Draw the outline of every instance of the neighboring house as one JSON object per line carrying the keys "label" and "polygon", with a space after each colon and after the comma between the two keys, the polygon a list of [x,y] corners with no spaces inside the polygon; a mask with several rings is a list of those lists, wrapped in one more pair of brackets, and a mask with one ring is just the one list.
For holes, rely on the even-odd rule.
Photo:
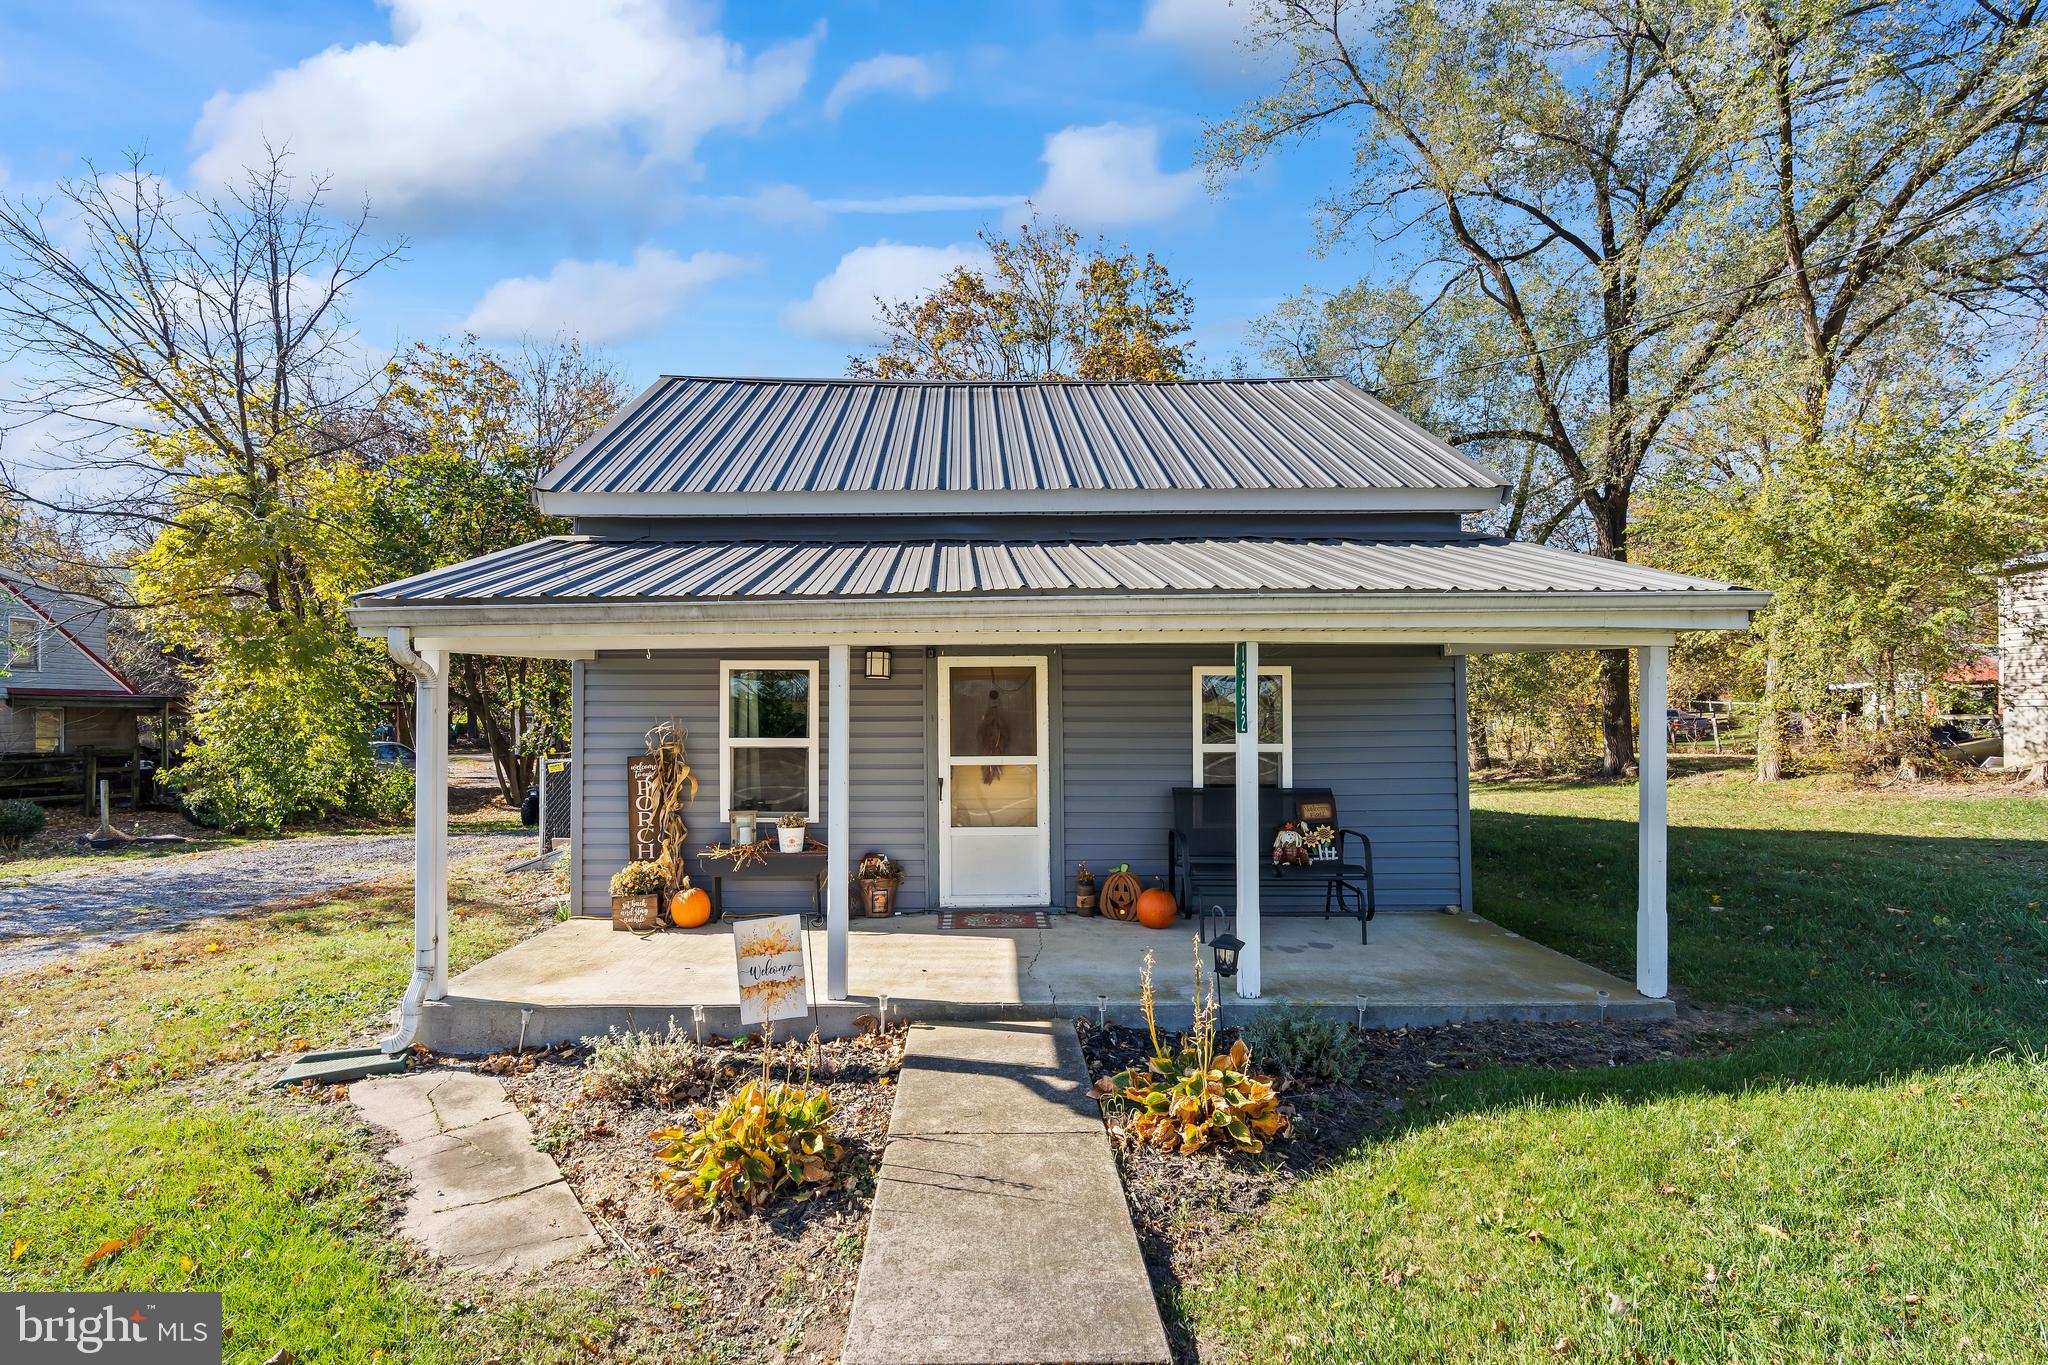
{"label": "neighboring house", "polygon": [[0,619],[4,619],[6,652],[0,659],[7,673],[0,677],[0,755],[69,754],[87,748],[128,752],[137,746],[137,718],[143,712],[159,712],[168,698],[143,694],[107,659],[108,610],[96,602],[13,572],[0,572]]}
{"label": "neighboring house", "polygon": [[2010,771],[2048,767],[2048,566],[2013,571],[2001,580],[1999,624],[2000,695],[2003,725],[2003,766]]}
{"label": "neighboring house", "polygon": [[[419,772],[421,861],[413,1006],[446,992],[445,824],[435,793],[445,767],[446,662],[449,651],[572,659],[574,680],[573,905],[578,914],[606,913],[608,876],[629,858],[627,764],[657,723],[680,725],[701,787],[687,810],[692,872],[735,808],[799,813],[828,844],[826,992],[846,998],[849,863],[876,848],[906,865],[900,908],[1068,905],[1076,864],[1164,874],[1174,787],[1217,785],[1254,768],[1261,783],[1332,788],[1340,821],[1374,841],[1382,910],[1471,907],[1464,694],[1467,656],[1502,651],[1631,646],[1640,653],[1642,715],[1664,716],[1666,651],[1678,631],[1745,628],[1767,593],[1464,531],[1462,519],[1500,506],[1504,480],[1339,379],[1127,383],[893,382],[670,378],[661,379],[540,481],[541,508],[574,521],[572,531],[370,590],[356,599],[352,618],[422,679]],[[1665,994],[1663,726],[1645,732],[1638,989]],[[1274,835],[1238,794],[1235,929],[1246,942],[1238,992],[1259,994],[1261,894],[1256,870]],[[727,887],[729,910],[809,909],[808,885],[763,879]],[[1234,712],[1239,662],[1259,685],[1241,730]]]}

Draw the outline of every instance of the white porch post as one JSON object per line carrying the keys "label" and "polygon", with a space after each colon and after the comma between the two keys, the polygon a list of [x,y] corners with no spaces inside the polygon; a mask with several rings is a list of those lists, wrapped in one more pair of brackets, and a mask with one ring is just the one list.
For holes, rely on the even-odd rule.
{"label": "white porch post", "polygon": [[439,651],[421,651],[418,656],[427,674],[416,673],[415,742],[415,968],[432,970],[424,999],[437,1000],[446,996],[448,983],[447,816],[449,720],[447,654]]}
{"label": "white porch post", "polygon": [[829,645],[827,725],[828,729],[827,826],[827,996],[834,1001],[848,998],[848,964],[850,839],[850,647],[845,644]]}
{"label": "white porch post", "polygon": [[1664,998],[1668,987],[1666,749],[1667,729],[1667,646],[1638,647],[1639,784],[1639,859],[1636,987],[1643,996]]}
{"label": "white porch post", "polygon": [[1237,702],[1247,721],[1235,735],[1234,772],[1236,807],[1236,934],[1243,942],[1236,981],[1238,995],[1244,998],[1257,998],[1261,992],[1261,952],[1258,845],[1259,776],[1258,749],[1259,714],[1258,647],[1256,641],[1243,641],[1237,647],[1242,655],[1242,678]]}

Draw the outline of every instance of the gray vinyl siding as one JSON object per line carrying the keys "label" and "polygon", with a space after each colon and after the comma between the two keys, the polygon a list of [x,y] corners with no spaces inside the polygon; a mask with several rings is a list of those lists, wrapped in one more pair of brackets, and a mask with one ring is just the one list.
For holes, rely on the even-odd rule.
{"label": "gray vinyl siding", "polygon": [[[1293,668],[1293,780],[1297,786],[1331,786],[1342,824],[1368,835],[1374,847],[1380,908],[1435,908],[1463,903],[1455,662],[1430,652],[1329,646],[1268,646],[1260,651],[1261,665]],[[1069,898],[1074,864],[1085,859],[1097,874],[1126,860],[1142,879],[1164,876],[1171,788],[1191,781],[1193,733],[1192,670],[1197,664],[1228,667],[1229,652],[1215,648],[1133,649],[1083,647],[1064,650],[1065,859],[1058,899]]]}
{"label": "gray vinyl siding", "polygon": [[[625,759],[645,751],[644,736],[656,723],[673,718],[687,733],[687,751],[700,784],[697,799],[685,808],[691,876],[709,889],[713,867],[697,861],[702,848],[726,837],[719,807],[718,685],[721,653],[692,651],[600,656],[580,668],[577,750],[580,825],[577,832],[579,907],[584,914],[606,913],[609,903],[608,878],[624,863],[627,850]],[[872,850],[887,851],[906,865],[898,906],[908,911],[927,905],[925,714],[925,661],[921,651],[896,650],[891,679],[873,682],[860,676],[861,660],[853,659],[850,748],[852,783],[850,859]],[[798,880],[727,882],[725,908],[737,912],[809,910],[810,890]],[[813,836],[824,838],[827,808],[829,725],[823,708],[828,676],[824,651],[755,649],[730,656],[818,663],[819,750],[819,810]]]}
{"label": "gray vinyl siding", "polygon": [[[70,641],[6,590],[0,587],[0,630],[5,630],[7,617],[34,621],[40,630],[40,660],[37,669],[12,669],[8,676],[0,676],[0,697],[11,686],[39,689],[58,689],[109,692],[124,690],[121,684]],[[94,649],[104,652],[106,633],[105,611],[85,602],[50,593],[37,593],[38,601],[50,615]],[[0,667],[6,664],[6,652],[0,652]]]}
{"label": "gray vinyl siding", "polygon": [[[1341,823],[1373,841],[1382,909],[1430,909],[1467,902],[1457,662],[1428,650],[1337,646],[1269,646],[1260,661],[1292,668],[1294,782],[1334,789]],[[1193,734],[1192,673],[1196,665],[1228,667],[1228,651],[1214,647],[1083,646],[1048,652],[1054,755],[1053,904],[1069,903],[1075,863],[1085,860],[1099,874],[1125,861],[1143,878],[1164,877],[1171,788],[1191,781]],[[710,651],[602,656],[581,666],[577,699],[579,799],[576,876],[583,913],[602,914],[608,905],[607,878],[625,861],[625,758],[644,751],[645,730],[671,717],[684,727],[701,792],[686,812],[693,874],[709,885],[694,856],[725,833],[718,811],[718,655]],[[851,749],[853,794],[851,859],[871,849],[885,849],[907,865],[900,908],[925,909],[935,902],[936,798],[928,735],[932,662],[921,649],[896,649],[891,680],[868,681],[854,658]],[[737,911],[808,910],[808,893],[797,881],[727,884],[727,908]],[[735,657],[818,661],[821,706],[826,673],[823,651],[747,651]],[[828,734],[821,710],[819,836],[824,834]]]}

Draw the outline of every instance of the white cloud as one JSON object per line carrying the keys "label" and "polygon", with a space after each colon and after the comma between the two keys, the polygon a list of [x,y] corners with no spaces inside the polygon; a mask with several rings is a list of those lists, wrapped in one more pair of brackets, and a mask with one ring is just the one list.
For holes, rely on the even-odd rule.
{"label": "white cloud", "polygon": [[795,97],[807,77],[816,34],[753,54],[708,28],[694,6],[660,0],[390,0],[392,39],[326,49],[243,93],[218,93],[208,101],[193,132],[195,176],[207,183],[229,183],[270,144],[288,148],[301,170],[332,175],[339,189],[368,195],[380,213],[402,217],[449,205],[490,203],[520,189],[607,177],[621,183],[646,164],[687,164],[700,137],[721,127],[751,128]]}
{"label": "white cloud", "polygon": [[602,343],[641,337],[657,329],[681,308],[699,287],[747,268],[744,260],[724,253],[701,251],[685,259],[657,246],[642,245],[629,262],[563,259],[547,275],[510,278],[490,286],[461,327],[490,339],[571,334],[587,342]]}
{"label": "white cloud", "polygon": [[1147,0],[1139,33],[1140,39],[1169,47],[1209,75],[1219,77],[1255,75],[1276,64],[1282,55],[1277,47],[1253,48],[1245,41],[1263,13],[1265,0]]}
{"label": "white cloud", "polygon": [[711,195],[695,201],[718,210],[745,214],[768,224],[817,226],[834,214],[879,215],[903,215],[939,212],[963,212],[1012,208],[1022,205],[1027,197],[1021,194],[906,193],[890,195],[816,198],[798,185],[776,183],[747,194]]}
{"label": "white cloud", "polygon": [[885,52],[855,63],[844,72],[824,100],[824,111],[829,118],[837,119],[846,107],[864,96],[882,92],[899,92],[914,98],[929,98],[944,89],[947,83],[945,72],[928,58]]}
{"label": "white cloud", "polygon": [[987,254],[979,244],[970,242],[939,246],[908,245],[884,240],[847,252],[832,272],[817,282],[808,298],[792,303],[784,311],[784,320],[793,330],[822,339],[868,343],[881,338],[877,299],[892,302],[916,296],[936,286],[956,268],[987,269]]}
{"label": "white cloud", "polygon": [[1045,180],[1030,200],[1047,214],[1086,228],[1154,222],[1170,217],[1199,194],[1202,180],[1195,169],[1168,173],[1159,167],[1160,132],[1156,128],[1109,123],[1067,128],[1048,137],[1042,158],[1047,168]]}

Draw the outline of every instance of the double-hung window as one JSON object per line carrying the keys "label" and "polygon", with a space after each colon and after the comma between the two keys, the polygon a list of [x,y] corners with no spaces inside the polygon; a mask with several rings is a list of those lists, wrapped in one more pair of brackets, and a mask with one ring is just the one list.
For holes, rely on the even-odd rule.
{"label": "double-hung window", "polygon": [[[1196,667],[1193,676],[1193,786],[1232,784],[1235,779],[1236,703],[1236,677],[1233,669]],[[1259,668],[1256,711],[1253,720],[1258,742],[1258,784],[1292,786],[1292,717],[1291,668],[1280,666]]]}
{"label": "double-hung window", "polygon": [[721,664],[720,723],[721,749],[721,819],[729,819],[733,810],[798,814],[808,821],[817,820],[818,759],[817,668],[816,662],[728,661]]}
{"label": "double-hung window", "polygon": [[40,629],[34,618],[9,617],[6,656],[0,660],[9,670],[17,672],[39,671]]}

